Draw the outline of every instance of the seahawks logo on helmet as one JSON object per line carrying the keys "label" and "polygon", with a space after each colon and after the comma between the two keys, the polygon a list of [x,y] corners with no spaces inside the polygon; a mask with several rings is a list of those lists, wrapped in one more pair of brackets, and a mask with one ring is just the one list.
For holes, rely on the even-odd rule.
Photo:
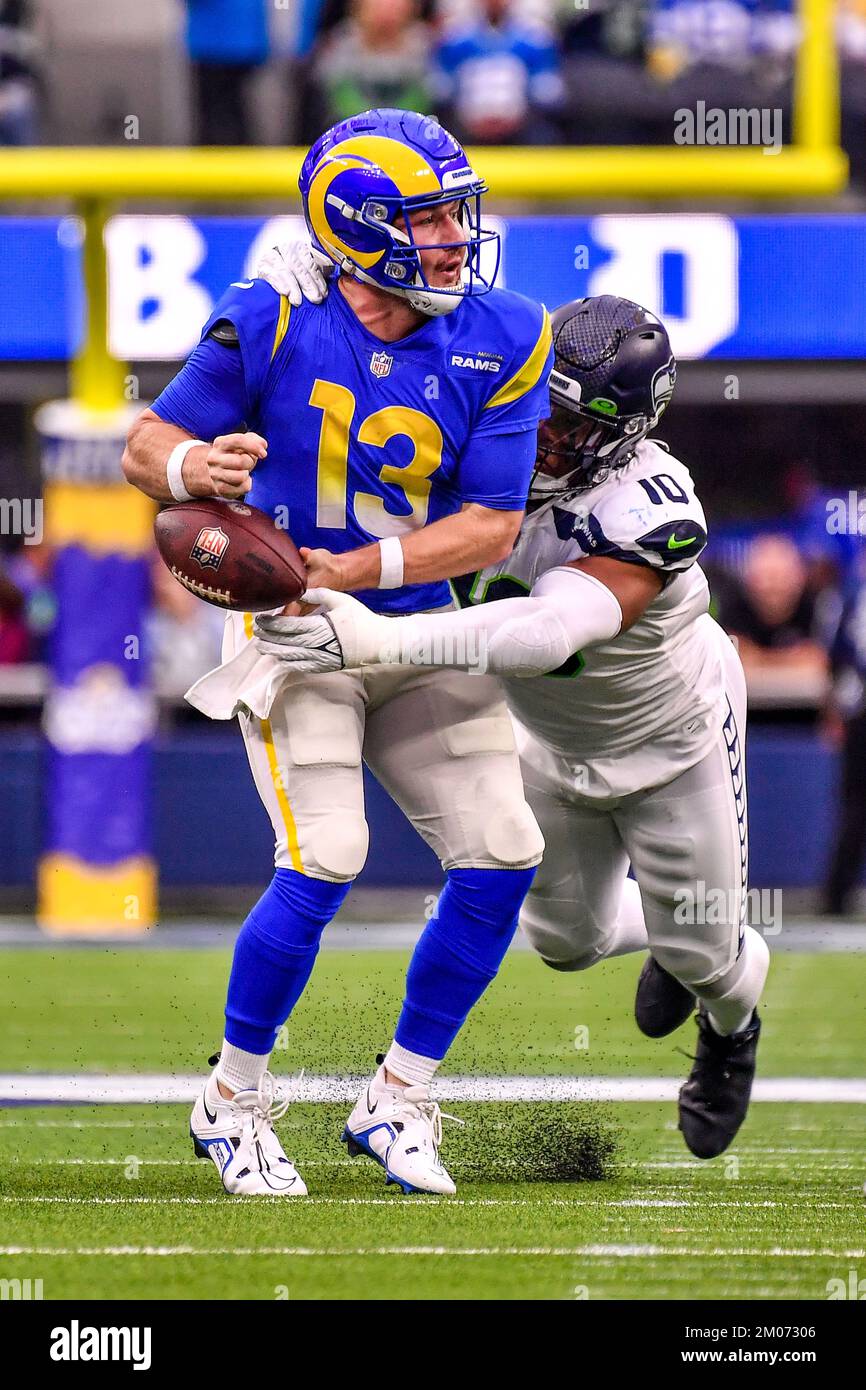
{"label": "seahawks logo on helmet", "polygon": [[656,371],[653,377],[651,386],[653,399],[654,413],[657,419],[663,412],[669,403],[672,396],[676,381],[676,362],[672,355],[667,363]]}

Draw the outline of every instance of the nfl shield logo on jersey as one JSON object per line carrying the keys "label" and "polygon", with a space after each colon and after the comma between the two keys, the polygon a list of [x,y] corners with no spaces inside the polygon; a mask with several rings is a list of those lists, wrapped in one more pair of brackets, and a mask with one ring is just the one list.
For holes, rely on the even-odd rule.
{"label": "nfl shield logo on jersey", "polygon": [[229,538],[220,527],[208,527],[201,529],[189,555],[204,569],[210,568],[218,569],[229,542]]}
{"label": "nfl shield logo on jersey", "polygon": [[374,376],[381,378],[387,376],[390,372],[393,362],[393,357],[383,352],[377,352],[372,355],[370,365],[370,369]]}

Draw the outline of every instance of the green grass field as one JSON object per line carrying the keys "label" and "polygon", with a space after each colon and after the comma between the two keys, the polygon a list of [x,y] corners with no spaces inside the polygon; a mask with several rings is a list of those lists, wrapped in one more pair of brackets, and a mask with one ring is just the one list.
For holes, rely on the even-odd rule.
{"label": "green grass field", "polygon": [[[349,1160],[338,1141],[346,1104],[295,1104],[278,1127],[312,1194],[299,1202],[224,1197],[212,1166],[192,1158],[185,1105],[15,1106],[0,1113],[0,1278],[42,1278],[45,1298],[454,1299],[827,1298],[827,1280],[866,1275],[864,1105],[756,1103],[732,1152],[708,1164],[691,1159],[676,1130],[675,1106],[665,1103],[446,1103],[465,1125],[445,1123],[444,1157],[459,1186],[458,1199],[402,1198],[367,1159]],[[227,953],[214,950],[58,950],[5,950],[0,1002],[4,1019],[4,1072],[201,1072],[219,1040]],[[641,1038],[630,1019],[636,962],[616,960],[583,976],[554,975],[527,954],[514,952],[453,1050],[443,1074],[679,1077],[687,1071],[693,1024],[661,1043]],[[778,955],[768,989],[759,1075],[843,1078],[866,1075],[866,955]],[[274,1064],[277,1073],[365,1073],[391,1035],[406,960],[401,952],[325,952]]]}

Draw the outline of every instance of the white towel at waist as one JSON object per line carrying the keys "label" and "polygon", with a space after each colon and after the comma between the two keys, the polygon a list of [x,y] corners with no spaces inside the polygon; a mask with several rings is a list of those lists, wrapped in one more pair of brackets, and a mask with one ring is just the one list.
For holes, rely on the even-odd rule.
{"label": "white towel at waist", "polygon": [[[276,657],[257,653],[254,642],[245,637],[240,613],[231,612],[227,616],[224,653],[240,641],[240,649],[218,667],[198,679],[185,694],[184,699],[211,719],[229,720],[245,709],[260,719],[267,719],[277,696],[287,683],[305,679]],[[451,603],[424,611],[432,613],[451,611],[457,604]],[[283,610],[268,610],[275,613]]]}
{"label": "white towel at waist", "polygon": [[231,658],[197,680],[186,693],[184,699],[211,719],[229,720],[244,708],[260,719],[267,719],[277,695],[287,680],[297,679],[290,668],[273,656],[258,653],[253,642],[248,642]]}

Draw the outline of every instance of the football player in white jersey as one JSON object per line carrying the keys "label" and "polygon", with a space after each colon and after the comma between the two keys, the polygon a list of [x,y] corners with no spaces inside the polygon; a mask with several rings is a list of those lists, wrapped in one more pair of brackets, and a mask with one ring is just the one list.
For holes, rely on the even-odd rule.
{"label": "football player in white jersey", "polygon": [[321,606],[319,615],[259,619],[259,647],[304,671],[351,668],[384,662],[491,672],[500,675],[518,732],[525,791],[546,840],[545,856],[519,918],[530,943],[550,967],[579,972],[608,957],[649,948],[636,995],[636,1023],[651,1038],[669,1035],[697,1009],[697,1054],[679,1098],[679,1121],[686,1143],[697,1157],[714,1157],[729,1146],[746,1116],[761,1025],[756,1011],[770,960],[764,938],[746,923],[745,679],[733,644],[708,614],[709,590],[697,561],[706,543],[706,520],[687,467],[649,437],[672,395],[677,369],[664,326],[631,301],[608,295],[568,303],[552,315],[556,358],[551,380],[552,416],[540,429],[537,463],[525,522],[510,558],[455,583],[460,611],[393,618],[374,615],[348,595],[314,589],[305,597]]}

